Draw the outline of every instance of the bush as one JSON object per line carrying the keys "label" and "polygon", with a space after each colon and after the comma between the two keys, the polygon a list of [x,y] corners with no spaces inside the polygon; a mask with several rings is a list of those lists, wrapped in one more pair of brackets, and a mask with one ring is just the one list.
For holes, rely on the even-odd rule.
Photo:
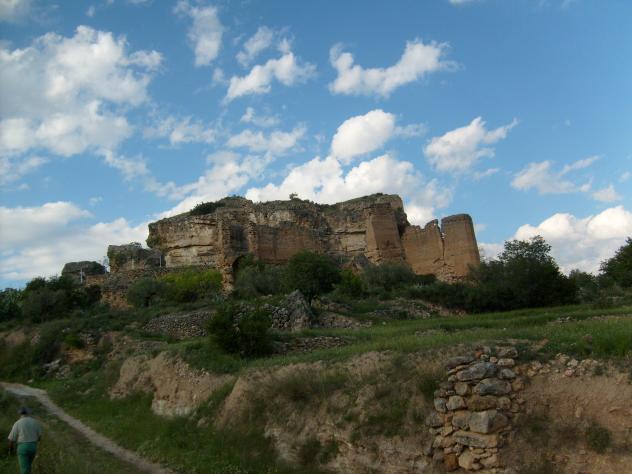
{"label": "bush", "polygon": [[296,254],[289,260],[286,272],[286,287],[290,290],[299,290],[306,298],[311,303],[314,297],[332,291],[335,284],[340,281],[340,272],[337,266],[331,258],[308,251],[304,251]]}
{"label": "bush", "polygon": [[42,322],[65,316],[70,307],[69,300],[66,293],[62,290],[53,290],[47,287],[25,293],[22,303],[22,312],[24,316],[34,322]]}
{"label": "bush", "polygon": [[165,285],[165,293],[164,297],[168,300],[178,303],[190,302],[207,297],[218,292],[222,286],[222,275],[216,270],[203,270],[191,268],[180,272],[167,275],[161,278]]}
{"label": "bush", "polygon": [[140,308],[149,306],[161,300],[167,292],[167,285],[165,282],[152,278],[147,277],[139,279],[132,284],[128,289],[126,297],[128,302],[135,307]]}
{"label": "bush", "polygon": [[369,265],[364,269],[362,277],[370,289],[377,290],[383,289],[388,292],[394,289],[415,283],[417,277],[408,265],[401,263],[389,262],[385,262],[379,265]]}
{"label": "bush", "polygon": [[340,283],[338,283],[336,287],[337,291],[344,295],[355,297],[361,297],[364,293],[364,287],[362,279],[360,276],[355,274],[352,270],[347,268],[343,270],[340,275]]}
{"label": "bush", "polygon": [[284,291],[285,267],[276,265],[266,265],[261,262],[250,262],[245,265],[241,265],[237,271],[235,282],[235,290],[237,295],[242,298],[249,299],[255,298],[259,296],[282,294]]}
{"label": "bush", "polygon": [[224,206],[224,203],[220,201],[216,202],[203,202],[198,204],[192,208],[189,212],[190,215],[203,215],[213,213],[217,209]]}
{"label": "bush", "polygon": [[600,299],[600,287],[598,278],[589,273],[574,269],[569,274],[569,279],[575,286],[577,290],[577,297],[580,303],[588,303],[595,302]]}
{"label": "bush", "polygon": [[238,353],[245,357],[254,357],[266,355],[271,352],[271,319],[268,311],[261,307],[253,309],[242,314],[240,306],[230,301],[221,306],[216,314],[211,319],[209,323],[209,332],[222,349],[230,353]]}

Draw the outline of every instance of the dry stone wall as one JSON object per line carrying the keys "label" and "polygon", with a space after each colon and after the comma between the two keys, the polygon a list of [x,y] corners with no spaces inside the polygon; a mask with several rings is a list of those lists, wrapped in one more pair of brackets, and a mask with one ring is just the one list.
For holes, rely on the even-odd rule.
{"label": "dry stone wall", "polygon": [[434,406],[435,410],[425,421],[434,437],[426,449],[426,453],[434,463],[441,465],[448,472],[461,469],[468,473],[476,471],[487,474],[498,474],[507,472],[503,467],[500,451],[507,441],[513,425],[525,401],[520,398],[520,392],[524,387],[523,381],[514,370],[518,353],[514,347],[481,347],[473,353],[452,358],[446,364],[448,377],[435,392]]}

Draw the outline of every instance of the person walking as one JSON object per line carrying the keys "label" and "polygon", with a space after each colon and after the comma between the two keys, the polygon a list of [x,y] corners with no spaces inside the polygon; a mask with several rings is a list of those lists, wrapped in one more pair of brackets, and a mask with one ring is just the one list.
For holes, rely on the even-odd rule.
{"label": "person walking", "polygon": [[33,461],[36,455],[38,443],[41,437],[42,431],[41,424],[31,416],[31,410],[27,407],[21,407],[18,412],[21,416],[19,420],[15,422],[8,437],[9,443],[9,448],[12,453],[17,445],[17,453],[20,470],[20,474],[30,474]]}

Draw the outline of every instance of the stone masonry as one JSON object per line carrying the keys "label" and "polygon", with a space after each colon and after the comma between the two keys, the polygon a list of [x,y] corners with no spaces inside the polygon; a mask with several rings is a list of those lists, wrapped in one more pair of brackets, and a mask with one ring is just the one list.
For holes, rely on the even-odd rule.
{"label": "stone masonry", "polygon": [[460,468],[466,472],[476,471],[488,474],[497,474],[504,473],[500,450],[507,441],[513,422],[517,417],[524,402],[519,395],[524,385],[521,379],[513,369],[516,363],[515,359],[518,354],[515,348],[510,346],[494,347],[480,347],[474,353],[451,358],[446,365],[448,377],[435,392],[434,409],[426,421],[433,438],[425,453],[436,463],[442,465],[446,471],[454,471]]}

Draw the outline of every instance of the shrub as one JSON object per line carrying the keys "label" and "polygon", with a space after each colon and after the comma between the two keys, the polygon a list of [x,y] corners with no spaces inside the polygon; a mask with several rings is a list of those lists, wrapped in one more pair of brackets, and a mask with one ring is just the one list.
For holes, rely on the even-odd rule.
{"label": "shrub", "polygon": [[203,202],[198,204],[192,208],[189,212],[190,215],[203,215],[213,213],[217,209],[224,206],[224,203],[220,201],[216,202]]}
{"label": "shrub", "polygon": [[596,452],[600,453],[604,453],[611,444],[611,436],[609,431],[605,428],[593,422],[586,430],[586,441],[589,447]]}
{"label": "shrub", "polygon": [[161,281],[165,283],[165,292],[164,296],[167,300],[179,303],[189,302],[198,300],[216,293],[221,289],[222,283],[222,275],[216,270],[203,270],[191,268],[180,272],[167,275],[161,278]]}
{"label": "shrub", "polygon": [[62,290],[55,290],[45,287],[26,293],[22,302],[22,312],[25,317],[35,322],[42,322],[61,317],[65,315],[66,310],[70,309],[69,300],[66,293]]}
{"label": "shrub", "polygon": [[356,275],[352,270],[347,268],[341,271],[340,278],[340,283],[338,283],[336,287],[337,291],[344,295],[355,297],[361,297],[364,293],[364,287],[362,279],[359,275]]}
{"label": "shrub", "polygon": [[280,294],[284,292],[285,267],[276,265],[266,265],[261,262],[254,262],[254,263],[242,266],[238,269],[235,281],[235,290],[238,296],[247,299],[251,299],[260,296]]}
{"label": "shrub", "polygon": [[209,322],[209,332],[222,349],[230,353],[238,353],[246,357],[252,357],[261,356],[269,353],[271,349],[271,319],[267,311],[263,308],[256,308],[242,314],[242,309],[236,303],[228,302],[221,306]]}
{"label": "shrub", "polygon": [[384,290],[388,292],[396,288],[415,283],[417,277],[409,266],[401,263],[389,262],[385,262],[379,265],[370,265],[365,268],[363,272],[363,279],[371,289]]}
{"label": "shrub", "polygon": [[308,251],[304,251],[296,254],[289,260],[286,273],[286,286],[291,290],[300,290],[310,303],[314,297],[332,291],[335,284],[340,281],[340,272],[337,266],[329,257]]}
{"label": "shrub", "polygon": [[128,302],[135,307],[139,308],[151,306],[164,297],[167,289],[167,286],[165,282],[152,278],[147,277],[139,279],[132,284],[128,289],[126,297]]}

